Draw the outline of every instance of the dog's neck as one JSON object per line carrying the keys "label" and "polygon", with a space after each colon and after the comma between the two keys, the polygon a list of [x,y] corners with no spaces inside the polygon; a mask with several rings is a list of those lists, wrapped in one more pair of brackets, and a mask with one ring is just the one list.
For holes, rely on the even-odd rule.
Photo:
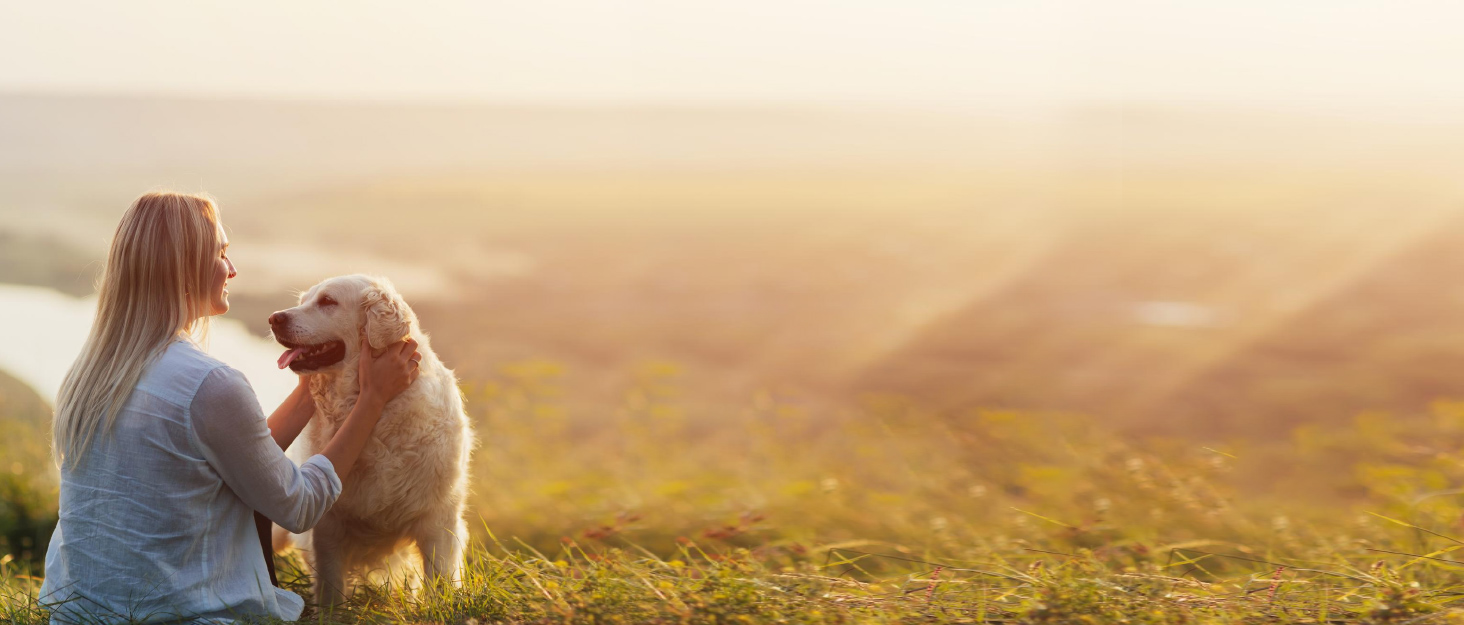
{"label": "dog's neck", "polygon": [[358,380],[359,371],[353,363],[347,363],[341,370],[311,375],[309,385],[311,394],[320,416],[332,422],[343,420],[348,414],[360,391]]}

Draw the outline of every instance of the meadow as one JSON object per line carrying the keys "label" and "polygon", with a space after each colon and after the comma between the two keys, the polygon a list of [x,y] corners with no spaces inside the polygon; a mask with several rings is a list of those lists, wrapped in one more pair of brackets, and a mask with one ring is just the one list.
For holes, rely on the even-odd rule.
{"label": "meadow", "polygon": [[[1020,623],[1427,623],[1464,621],[1457,550],[1464,548],[1464,402],[1464,292],[1454,286],[1464,264],[1458,126],[1370,126],[1366,133],[1347,120],[1102,109],[1053,118],[857,117],[818,111],[509,109],[0,95],[0,130],[18,139],[0,146],[0,282],[89,294],[107,236],[127,198],[159,183],[218,196],[241,274],[231,285],[232,317],[264,335],[266,317],[323,276],[366,270],[391,276],[416,311],[438,354],[458,372],[481,442],[473,461],[472,552],[464,587],[412,593],[366,584],[341,612],[307,611],[306,621],[338,623]],[[56,516],[56,482],[46,450],[46,402],[0,373],[0,620],[27,625],[46,621],[35,603],[41,553]],[[298,554],[281,555],[284,583],[308,596]]]}
{"label": "meadow", "polygon": [[[326,613],[308,609],[306,621],[335,623],[900,623],[1037,622],[1072,623],[1445,623],[1464,619],[1455,554],[1464,544],[1458,484],[1464,477],[1464,403],[1439,402],[1419,414],[1364,414],[1339,427],[1297,429],[1268,441],[1210,445],[1120,436],[1082,415],[998,410],[939,412],[895,396],[869,396],[830,414],[773,393],[756,393],[723,421],[696,419],[681,391],[686,373],[670,363],[647,363],[635,369],[618,405],[579,415],[563,403],[564,367],[540,360],[503,365],[496,375],[462,386],[483,442],[475,455],[470,568],[462,588],[409,592],[365,583],[343,610]],[[6,494],[3,619],[20,625],[45,622],[34,601],[39,571],[34,546],[16,531],[18,517],[31,518],[37,540],[54,514],[54,488],[41,471],[2,472]],[[30,467],[47,462],[34,433],[6,431],[7,455]],[[294,553],[279,557],[286,585],[308,595],[308,582]]]}

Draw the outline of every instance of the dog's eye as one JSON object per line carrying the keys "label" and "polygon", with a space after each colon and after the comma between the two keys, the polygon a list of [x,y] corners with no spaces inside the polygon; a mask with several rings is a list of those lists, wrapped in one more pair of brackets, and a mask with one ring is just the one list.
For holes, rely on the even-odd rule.
{"label": "dog's eye", "polygon": [[320,300],[319,299],[319,304],[323,306],[333,306],[337,304],[335,300],[328,296],[322,296]]}

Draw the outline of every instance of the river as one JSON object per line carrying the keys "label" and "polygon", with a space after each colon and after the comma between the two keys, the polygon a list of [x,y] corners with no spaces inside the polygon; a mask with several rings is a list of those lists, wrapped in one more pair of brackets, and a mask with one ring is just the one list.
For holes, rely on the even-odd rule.
{"label": "river", "polygon": [[[80,351],[95,314],[96,297],[76,298],[48,288],[0,284],[0,327],[9,328],[0,344],[0,369],[27,384],[48,402],[53,402],[66,371]],[[245,374],[267,414],[287,396],[296,383],[296,376],[288,371],[278,369],[275,362],[284,349],[272,340],[251,334],[241,322],[227,319],[213,319],[206,348],[210,354]]]}

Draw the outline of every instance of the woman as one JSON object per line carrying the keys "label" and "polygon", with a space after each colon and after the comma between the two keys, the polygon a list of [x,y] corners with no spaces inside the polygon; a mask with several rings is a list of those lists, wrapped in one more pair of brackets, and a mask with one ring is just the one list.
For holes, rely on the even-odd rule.
{"label": "woman", "polygon": [[362,341],[360,396],[347,422],[321,453],[297,467],[283,453],[315,412],[305,379],[267,420],[243,375],[204,353],[191,337],[204,336],[209,316],[228,311],[226,282],[236,275],[215,203],[203,196],[151,192],[137,199],[124,215],[114,237],[100,288],[97,316],[84,347],[66,377],[57,398],[53,431],[55,456],[61,470],[60,521],[47,553],[40,600],[58,622],[209,620],[222,622],[251,615],[296,620],[304,607],[300,596],[272,587],[253,518],[255,510],[292,532],[308,530],[336,500],[386,403],[416,379],[416,344],[408,340],[373,355]]}

